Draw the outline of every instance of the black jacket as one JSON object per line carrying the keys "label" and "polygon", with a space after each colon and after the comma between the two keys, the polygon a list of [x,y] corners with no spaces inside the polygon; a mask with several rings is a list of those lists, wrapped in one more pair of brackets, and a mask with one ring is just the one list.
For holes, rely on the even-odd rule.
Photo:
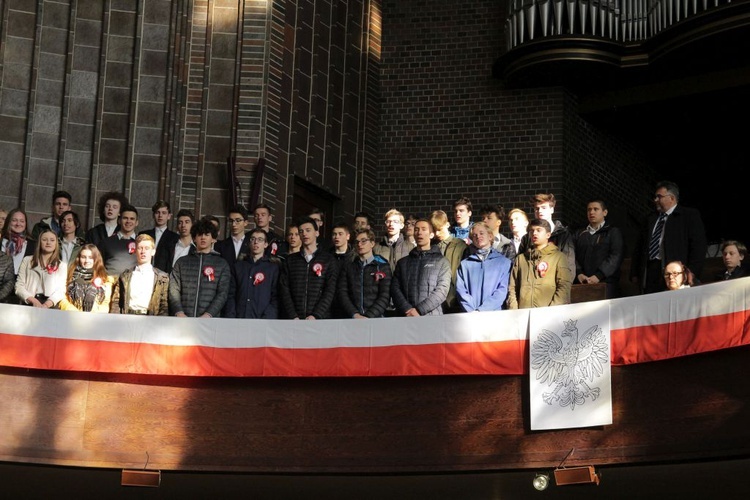
{"label": "black jacket", "polygon": [[373,260],[363,266],[362,261],[358,258],[352,261],[346,262],[340,273],[338,284],[338,301],[345,317],[352,318],[356,312],[369,318],[382,317],[390,302],[390,288],[392,275],[389,263],[381,256],[375,255]]}
{"label": "black jacket", "polygon": [[449,261],[443,256],[437,246],[433,245],[429,250],[423,251],[418,248],[414,248],[407,257],[399,260],[391,284],[391,293],[394,305],[404,315],[410,308],[416,308],[421,316],[430,315],[443,315],[442,303],[446,300],[451,282],[451,269]]}
{"label": "black jacket", "polygon": [[329,252],[317,249],[309,263],[305,259],[302,252],[290,254],[284,261],[280,280],[279,297],[284,317],[291,319],[297,318],[304,319],[311,315],[318,319],[325,319],[330,317],[330,309],[335,295],[339,268],[336,258]]}

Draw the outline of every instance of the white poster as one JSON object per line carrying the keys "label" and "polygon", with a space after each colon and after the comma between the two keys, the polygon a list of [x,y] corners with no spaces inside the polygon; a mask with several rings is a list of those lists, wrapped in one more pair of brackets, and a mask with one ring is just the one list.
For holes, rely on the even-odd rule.
{"label": "white poster", "polygon": [[610,301],[599,301],[572,305],[531,309],[529,338],[530,368],[530,406],[531,430],[575,428],[612,424],[610,333]]}

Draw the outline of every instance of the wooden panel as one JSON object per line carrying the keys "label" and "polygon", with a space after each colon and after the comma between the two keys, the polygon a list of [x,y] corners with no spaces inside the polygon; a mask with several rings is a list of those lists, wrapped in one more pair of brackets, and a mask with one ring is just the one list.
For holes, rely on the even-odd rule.
{"label": "wooden panel", "polygon": [[616,464],[740,456],[750,454],[750,385],[745,376],[750,348],[744,347],[660,362],[612,368],[614,425],[584,429],[532,432],[528,429],[528,383],[524,376],[502,376],[355,378],[278,378],[214,379],[37,372],[9,369],[0,369],[0,397],[7,403],[0,407],[0,460],[101,467],[162,469],[267,472],[392,472],[494,470],[553,467],[574,447],[567,465]]}

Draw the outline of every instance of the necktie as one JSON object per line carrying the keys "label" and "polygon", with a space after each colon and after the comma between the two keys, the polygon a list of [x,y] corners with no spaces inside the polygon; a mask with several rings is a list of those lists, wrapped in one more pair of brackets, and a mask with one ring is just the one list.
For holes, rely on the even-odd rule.
{"label": "necktie", "polygon": [[651,238],[649,246],[649,259],[653,260],[659,258],[659,252],[661,236],[663,231],[664,225],[667,215],[665,214],[661,214],[658,219],[653,232]]}

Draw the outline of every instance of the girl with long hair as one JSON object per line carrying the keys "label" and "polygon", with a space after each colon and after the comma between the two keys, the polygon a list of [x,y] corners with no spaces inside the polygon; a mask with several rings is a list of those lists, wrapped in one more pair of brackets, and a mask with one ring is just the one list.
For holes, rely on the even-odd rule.
{"label": "girl with long hair", "polygon": [[15,287],[16,294],[21,303],[41,308],[50,308],[55,307],[64,295],[67,266],[60,260],[59,243],[57,235],[51,228],[45,228],[39,235],[39,240],[33,255],[24,257],[20,266]]}
{"label": "girl with long hair", "polygon": [[113,279],[108,276],[103,261],[100,251],[96,245],[89,243],[82,247],[75,262],[75,265],[71,264],[68,275],[66,294],[60,302],[60,310],[72,310],[85,312],[108,313],[112,292]]}
{"label": "girl with long hair", "polygon": [[2,231],[2,240],[0,244],[0,251],[11,256],[14,262],[14,270],[17,276],[21,263],[24,257],[33,255],[36,247],[35,242],[30,236],[28,229],[27,218],[26,213],[17,207],[9,212]]}

